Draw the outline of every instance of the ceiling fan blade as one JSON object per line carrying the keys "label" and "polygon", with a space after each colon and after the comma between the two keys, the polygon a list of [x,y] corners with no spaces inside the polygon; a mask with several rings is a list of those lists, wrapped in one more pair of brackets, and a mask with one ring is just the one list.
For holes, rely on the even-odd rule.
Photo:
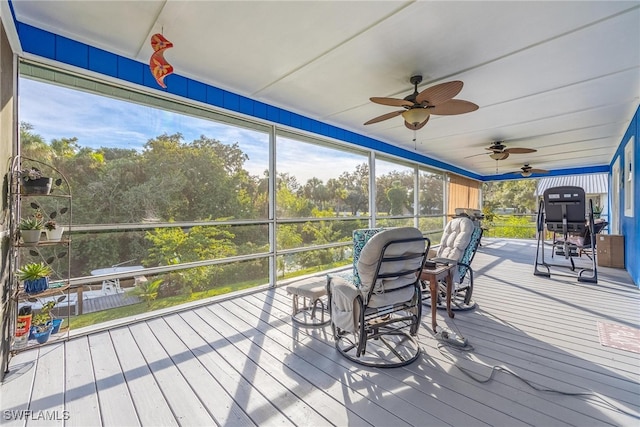
{"label": "ceiling fan blade", "polygon": [[376,123],[382,121],[401,115],[405,110],[398,110],[393,112],[384,114],[380,116],[374,118],[364,123],[364,125],[366,125]]}
{"label": "ceiling fan blade", "polygon": [[429,109],[430,114],[443,115],[454,115],[468,113],[476,110],[479,108],[478,105],[468,101],[452,99],[441,104]]}
{"label": "ceiling fan blade", "polygon": [[369,99],[375,103],[383,105],[392,106],[396,106],[400,107],[405,106],[411,107],[415,104],[413,102],[402,99],[393,98],[377,97],[373,97]]}
{"label": "ceiling fan blade", "polygon": [[470,158],[479,156],[483,156],[488,154],[490,153],[479,153],[481,154],[477,154],[469,156],[464,157],[466,160],[466,158]]}
{"label": "ceiling fan blade", "polygon": [[426,101],[429,105],[436,106],[444,103],[450,100],[454,97],[459,94],[463,86],[463,81],[452,81],[433,86],[422,91],[416,97],[416,103],[420,104]]}
{"label": "ceiling fan blade", "polygon": [[549,173],[549,171],[548,170],[538,169],[530,169],[529,171],[533,173]]}
{"label": "ceiling fan blade", "polygon": [[506,148],[508,149],[503,150],[512,154],[523,154],[532,153],[537,151],[536,149],[522,148]]}
{"label": "ceiling fan blade", "polygon": [[426,116],[428,117],[422,122],[416,125],[411,124],[406,121],[404,122],[406,127],[411,130],[418,130],[425,126],[426,124],[429,120],[430,116]]}

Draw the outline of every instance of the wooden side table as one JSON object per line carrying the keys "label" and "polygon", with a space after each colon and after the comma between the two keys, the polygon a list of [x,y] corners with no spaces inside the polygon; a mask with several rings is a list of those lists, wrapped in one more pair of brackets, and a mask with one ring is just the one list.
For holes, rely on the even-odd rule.
{"label": "wooden side table", "polygon": [[454,318],[454,314],[451,308],[451,300],[453,285],[453,269],[457,266],[453,265],[437,265],[435,269],[423,269],[420,276],[420,280],[429,281],[431,300],[432,330],[436,332],[437,323],[436,321],[437,303],[438,281],[444,279],[447,285],[446,294],[446,306],[447,312],[450,318]]}

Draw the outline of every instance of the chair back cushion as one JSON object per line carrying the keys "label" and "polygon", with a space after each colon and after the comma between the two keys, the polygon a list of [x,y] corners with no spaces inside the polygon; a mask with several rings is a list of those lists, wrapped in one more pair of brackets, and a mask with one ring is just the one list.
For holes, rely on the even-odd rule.
{"label": "chair back cushion", "polygon": [[470,265],[476,252],[480,242],[482,236],[483,230],[479,227],[475,227],[468,245],[464,252],[462,258],[458,261],[461,263],[458,267],[457,283],[462,283],[466,274],[468,270],[467,265]]}
{"label": "chair back cushion", "polygon": [[476,228],[472,220],[465,217],[458,217],[448,222],[445,228],[437,254],[437,258],[446,258],[451,260],[460,261],[472,238],[472,235]]}
{"label": "chair back cushion", "polygon": [[[362,283],[360,288],[367,307],[381,307],[395,304],[410,301],[416,290],[408,284],[417,283],[418,278],[415,274],[409,275],[398,275],[393,277],[379,278],[376,274],[384,246],[393,241],[416,238],[421,240],[389,245],[384,254],[386,258],[421,253],[425,253],[425,242],[421,232],[415,227],[402,227],[386,229],[376,234],[369,240],[361,251],[358,263],[358,273]],[[425,257],[416,257],[404,260],[383,262],[377,275],[405,272],[409,270],[419,270]],[[366,301],[372,285],[374,288],[369,301]],[[406,286],[408,287],[396,291],[392,290]]]}
{"label": "chair back cushion", "polygon": [[362,283],[358,273],[357,266],[360,256],[361,252],[365,245],[372,237],[384,229],[382,228],[370,228],[366,229],[357,229],[353,231],[353,284],[359,289]]}
{"label": "chair back cushion", "polygon": [[544,205],[545,221],[548,230],[552,232],[568,233],[571,232],[578,233],[583,231],[586,226],[586,211],[585,192],[583,188],[574,186],[564,186],[562,187],[555,187],[546,189],[543,194]]}

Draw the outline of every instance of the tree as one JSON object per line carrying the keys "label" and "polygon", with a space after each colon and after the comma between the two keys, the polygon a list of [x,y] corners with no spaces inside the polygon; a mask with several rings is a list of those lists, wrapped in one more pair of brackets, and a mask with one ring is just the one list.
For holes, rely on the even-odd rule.
{"label": "tree", "polygon": [[23,156],[27,157],[47,163],[50,163],[53,156],[53,152],[51,148],[39,134],[32,132],[33,126],[25,121],[20,123],[19,133],[21,148],[21,152]]}
{"label": "tree", "polygon": [[[409,209],[411,205],[408,200],[408,193],[407,189],[413,187],[414,176],[412,171],[403,170],[399,171],[395,170],[383,175],[381,175],[376,177],[376,208],[379,213],[385,212],[390,214],[392,210],[391,202],[388,196],[388,191],[395,186],[396,188],[402,187],[404,190],[404,204],[400,199],[399,201],[404,205],[401,207],[395,206],[396,212],[398,208],[401,215],[405,208]],[[402,200],[403,194],[397,189],[391,193],[395,193],[395,196]]]}
{"label": "tree", "polygon": [[537,208],[537,201],[534,194],[537,184],[537,179],[523,179],[521,180],[515,180],[496,182],[491,182],[483,184],[484,205],[493,210],[500,208],[513,208],[516,213],[523,213],[534,212]]}
{"label": "tree", "polygon": [[392,187],[387,190],[386,195],[390,205],[389,211],[390,215],[402,215],[407,207],[407,189],[401,185],[401,181],[397,180],[393,182]]}
{"label": "tree", "polygon": [[78,139],[75,137],[71,138],[53,139],[50,145],[56,156],[61,157],[73,157],[77,152],[80,148],[78,144]]}
{"label": "tree", "polygon": [[[234,242],[235,235],[230,231],[228,226],[195,226],[187,231],[177,227],[160,229],[156,229],[146,233],[145,237],[151,244],[147,256],[144,260],[144,264],[149,266],[173,265],[182,263],[222,258],[236,255],[237,251]],[[185,270],[178,276],[174,274],[174,281],[177,277],[182,279],[181,287],[196,290],[204,290],[216,285],[215,275],[221,271],[220,266],[208,266]]]}
{"label": "tree", "polygon": [[421,173],[419,181],[419,198],[420,202],[419,211],[420,215],[426,215],[443,214],[443,177],[441,174]]}
{"label": "tree", "polygon": [[343,202],[350,208],[351,212],[354,216],[359,212],[364,212],[368,210],[369,169],[367,164],[356,165],[356,169],[354,173],[344,172],[339,176],[336,188],[341,189],[339,196],[343,198]]}
{"label": "tree", "polygon": [[299,193],[303,196],[310,200],[315,206],[322,210],[325,208],[325,204],[330,200],[330,193],[327,187],[322,183],[324,182],[316,177],[309,179]]}

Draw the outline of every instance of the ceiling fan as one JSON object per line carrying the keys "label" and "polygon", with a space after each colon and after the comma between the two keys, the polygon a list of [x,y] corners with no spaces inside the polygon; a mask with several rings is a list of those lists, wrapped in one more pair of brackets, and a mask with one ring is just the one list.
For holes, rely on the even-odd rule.
{"label": "ceiling fan", "polygon": [[519,169],[521,170],[518,171],[510,172],[510,174],[519,174],[523,177],[529,177],[534,173],[540,173],[540,174],[549,172],[548,170],[533,168],[528,164],[523,164],[525,165]]}
{"label": "ceiling fan", "polygon": [[477,105],[468,101],[453,99],[462,89],[463,81],[452,81],[436,85],[419,92],[417,88],[422,79],[421,75],[411,76],[410,81],[414,86],[414,92],[402,99],[395,98],[375,97],[369,98],[372,102],[383,105],[401,107],[402,109],[376,117],[364,123],[364,125],[372,124],[402,115],[405,121],[405,126],[412,130],[420,130],[428,121],[431,114],[440,115],[454,115],[467,113],[479,109]]}
{"label": "ceiling fan", "polygon": [[527,148],[507,148],[501,141],[497,141],[489,147],[484,149],[491,151],[490,157],[495,160],[503,160],[509,157],[510,154],[524,154],[536,152],[538,150]]}

